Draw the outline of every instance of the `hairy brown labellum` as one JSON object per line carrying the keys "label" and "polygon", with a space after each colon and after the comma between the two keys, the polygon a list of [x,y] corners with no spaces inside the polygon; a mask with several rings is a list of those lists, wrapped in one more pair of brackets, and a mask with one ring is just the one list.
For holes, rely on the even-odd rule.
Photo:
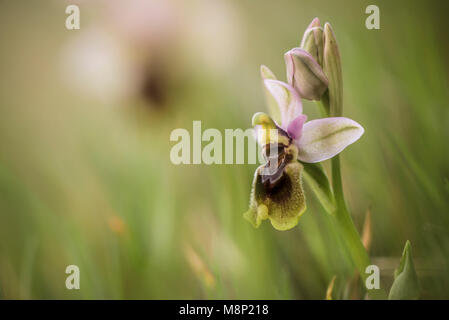
{"label": "hairy brown labellum", "polygon": [[[261,175],[261,181],[264,186],[269,190],[275,187],[282,177],[285,166],[292,160],[292,156],[286,152],[287,146],[283,144],[267,144],[264,148],[264,157],[266,158],[267,162]],[[274,172],[270,172],[275,166]],[[274,151],[274,147],[276,150]]]}
{"label": "hairy brown labellum", "polygon": [[282,174],[283,170],[282,168],[281,174],[277,182],[278,183],[271,184],[268,188],[266,183],[270,181],[263,182],[263,176],[259,175],[258,179],[256,183],[256,194],[257,196],[256,201],[261,202],[265,202],[268,200],[273,201],[277,203],[282,203],[286,201],[291,197],[291,193],[292,185],[291,178],[284,174]]}

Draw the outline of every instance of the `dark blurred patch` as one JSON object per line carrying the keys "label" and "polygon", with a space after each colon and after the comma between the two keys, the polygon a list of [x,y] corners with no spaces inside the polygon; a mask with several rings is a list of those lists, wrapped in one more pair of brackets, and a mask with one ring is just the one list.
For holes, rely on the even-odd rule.
{"label": "dark blurred patch", "polygon": [[148,102],[148,106],[155,109],[162,109],[167,107],[168,84],[166,76],[160,67],[155,67],[150,69],[148,68],[145,74],[142,82],[141,93],[144,99]]}

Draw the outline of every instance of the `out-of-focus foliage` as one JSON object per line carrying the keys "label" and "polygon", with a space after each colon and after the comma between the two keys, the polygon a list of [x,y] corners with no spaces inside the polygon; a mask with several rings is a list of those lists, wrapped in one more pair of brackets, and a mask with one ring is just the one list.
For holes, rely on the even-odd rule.
{"label": "out-of-focus foliage", "polygon": [[[206,298],[289,299],[326,298],[326,290],[333,276],[332,297],[364,298],[344,293],[354,272],[331,221],[306,184],[307,209],[298,226],[287,232],[277,232],[268,223],[256,231],[243,218],[256,165],[173,165],[170,161],[170,132],[176,128],[192,129],[192,120],[201,120],[204,128],[249,128],[253,113],[266,110],[258,67],[266,63],[279,79],[285,80],[284,52],[299,45],[303,31],[314,16],[331,22],[339,44],[344,78],[344,115],[362,124],[366,132],[360,141],[342,153],[343,175],[347,200],[360,231],[368,206],[371,210],[371,256],[381,271],[382,287],[388,292],[406,240],[412,241],[415,269],[420,282],[421,298],[449,298],[449,148],[449,111],[447,5],[434,1],[384,1],[379,4],[381,30],[366,30],[365,25],[367,1],[227,1],[221,0],[149,1],[145,10],[121,5],[120,1],[78,1],[81,11],[81,30],[65,30],[65,7],[71,2],[57,1],[8,1],[0,3],[1,69],[0,94],[0,298]],[[65,289],[66,265],[79,265],[81,273],[81,290]],[[314,103],[305,102],[304,111],[311,119],[320,115]]]}

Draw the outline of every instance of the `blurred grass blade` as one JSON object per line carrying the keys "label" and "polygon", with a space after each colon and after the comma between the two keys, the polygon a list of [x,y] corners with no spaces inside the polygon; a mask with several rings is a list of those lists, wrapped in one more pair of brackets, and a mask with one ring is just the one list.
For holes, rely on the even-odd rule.
{"label": "blurred grass blade", "polygon": [[372,240],[372,226],[371,215],[371,211],[368,207],[365,217],[362,234],[362,242],[364,246],[368,253],[370,251]]}
{"label": "blurred grass blade", "polygon": [[389,300],[415,300],[419,298],[419,289],[418,278],[414,266],[412,258],[412,253],[411,246],[409,241],[407,241],[404,250],[400,263],[399,267],[395,271],[394,277],[395,279],[391,288],[389,296]]}
{"label": "blurred grass blade", "polygon": [[321,163],[303,163],[304,169],[304,178],[309,187],[311,188],[326,211],[330,214],[334,214],[335,208],[335,204],[333,195],[329,181],[327,176]]}
{"label": "blurred grass blade", "polygon": [[326,300],[333,300],[332,295],[333,291],[336,278],[335,274],[330,282],[326,292]]}

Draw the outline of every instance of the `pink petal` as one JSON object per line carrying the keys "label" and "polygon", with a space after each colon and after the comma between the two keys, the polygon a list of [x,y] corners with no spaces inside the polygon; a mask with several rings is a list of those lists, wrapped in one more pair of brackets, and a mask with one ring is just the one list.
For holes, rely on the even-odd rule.
{"label": "pink petal", "polygon": [[303,127],[304,124],[307,119],[307,115],[300,115],[297,117],[288,125],[287,132],[292,139],[295,140],[299,141],[300,137],[301,138]]}

